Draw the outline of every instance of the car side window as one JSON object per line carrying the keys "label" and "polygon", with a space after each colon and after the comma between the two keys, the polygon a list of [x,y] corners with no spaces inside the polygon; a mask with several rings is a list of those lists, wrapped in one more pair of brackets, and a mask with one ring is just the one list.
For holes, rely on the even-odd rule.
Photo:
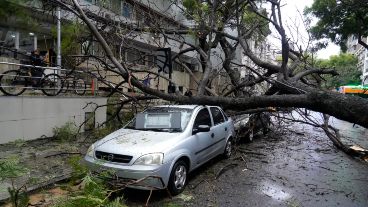
{"label": "car side window", "polygon": [[225,119],[225,121],[228,121],[228,118],[224,111],[221,109],[220,109]]}
{"label": "car side window", "polygon": [[201,109],[198,113],[194,122],[193,128],[197,128],[200,125],[207,125],[211,127],[212,123],[211,125],[211,120],[209,112],[207,108],[203,108],[205,109]]}
{"label": "car side window", "polygon": [[216,107],[212,107],[210,108],[214,121],[214,125],[220,124],[224,122],[224,119],[223,115],[220,110]]}

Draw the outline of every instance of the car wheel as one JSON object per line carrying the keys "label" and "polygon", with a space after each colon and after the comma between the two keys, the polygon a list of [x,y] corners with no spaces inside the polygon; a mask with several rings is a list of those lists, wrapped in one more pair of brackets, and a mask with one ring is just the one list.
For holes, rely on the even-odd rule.
{"label": "car wheel", "polygon": [[226,158],[226,159],[231,157],[232,153],[232,144],[231,139],[229,139],[226,144],[224,153],[223,154],[224,158]]}
{"label": "car wheel", "polygon": [[187,183],[187,179],[188,169],[187,164],[182,160],[180,160],[175,163],[171,172],[169,180],[168,187],[169,190],[172,195],[176,195],[180,193],[184,190]]}

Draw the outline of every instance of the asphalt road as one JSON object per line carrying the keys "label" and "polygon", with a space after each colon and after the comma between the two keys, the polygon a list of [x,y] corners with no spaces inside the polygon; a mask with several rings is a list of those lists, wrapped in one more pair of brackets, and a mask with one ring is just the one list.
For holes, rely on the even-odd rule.
{"label": "asphalt road", "polygon": [[[208,164],[193,172],[187,188],[184,193],[170,200],[164,192],[155,192],[151,199],[150,206],[176,205],[181,206],[253,206],[257,207],[270,206],[288,206],[292,207],[311,206],[345,206],[368,206],[368,163],[351,157],[336,149],[320,129],[298,124],[289,125],[290,132],[281,133],[272,133],[268,136],[257,139],[252,143],[240,145],[241,149],[252,153],[239,152],[230,160],[215,159]],[[141,206],[146,200],[149,193],[135,190],[128,190],[124,193],[129,206]],[[367,130],[361,129],[359,133],[350,133],[349,137],[350,141],[355,136],[365,143],[363,139],[368,139]],[[356,130],[360,128],[353,128],[351,124],[347,124],[345,131]]]}

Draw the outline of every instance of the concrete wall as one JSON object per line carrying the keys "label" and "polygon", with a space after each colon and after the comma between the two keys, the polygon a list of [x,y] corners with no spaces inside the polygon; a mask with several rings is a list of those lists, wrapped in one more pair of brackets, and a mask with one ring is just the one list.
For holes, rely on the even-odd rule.
{"label": "concrete wall", "polygon": [[[53,135],[52,130],[55,127],[59,127],[69,121],[75,122],[79,126],[85,119],[85,112],[93,112],[96,105],[89,105],[88,107],[84,108],[88,103],[92,102],[101,105],[106,104],[108,98],[97,98],[93,97],[89,98],[69,97],[12,97],[2,96],[0,99],[0,144],[19,139],[29,140],[39,138],[43,136],[51,137]],[[106,107],[100,107],[95,113],[95,126],[96,126],[106,120]]]}

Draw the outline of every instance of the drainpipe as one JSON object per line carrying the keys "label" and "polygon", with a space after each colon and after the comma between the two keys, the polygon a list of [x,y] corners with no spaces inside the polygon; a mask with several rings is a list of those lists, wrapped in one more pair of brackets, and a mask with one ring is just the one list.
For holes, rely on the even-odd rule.
{"label": "drainpipe", "polygon": [[[15,45],[15,50],[18,51],[20,47],[20,34],[17,30],[14,35],[15,35],[14,39],[15,43],[14,41]],[[17,52],[14,52],[14,58],[17,59]]]}
{"label": "drainpipe", "polygon": [[14,39],[15,43],[15,49],[18,50],[19,50],[20,46],[20,34],[17,30],[14,35],[15,35],[15,41]]}
{"label": "drainpipe", "polygon": [[37,43],[38,39],[37,41],[37,37],[38,36],[34,35],[34,50],[36,50],[38,46]]}

